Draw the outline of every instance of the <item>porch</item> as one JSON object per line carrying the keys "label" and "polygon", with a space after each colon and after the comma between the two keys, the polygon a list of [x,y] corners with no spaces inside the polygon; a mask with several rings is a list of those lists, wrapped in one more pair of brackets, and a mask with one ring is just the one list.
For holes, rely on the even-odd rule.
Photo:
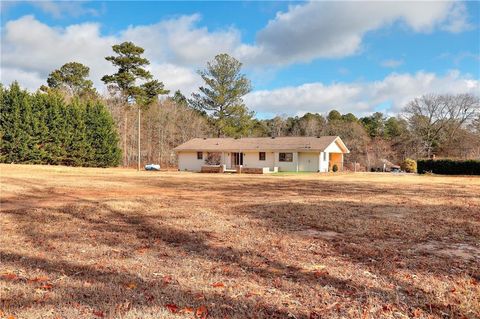
{"label": "porch", "polygon": [[337,165],[338,171],[343,171],[343,153],[329,153],[329,167],[328,171],[333,171],[333,166],[336,165]]}

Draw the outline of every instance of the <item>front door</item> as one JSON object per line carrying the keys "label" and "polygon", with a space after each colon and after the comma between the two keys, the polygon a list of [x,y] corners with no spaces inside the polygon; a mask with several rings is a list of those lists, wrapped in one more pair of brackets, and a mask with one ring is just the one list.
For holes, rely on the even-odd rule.
{"label": "front door", "polygon": [[243,153],[237,152],[233,152],[231,158],[231,163],[233,169],[239,165],[243,165]]}

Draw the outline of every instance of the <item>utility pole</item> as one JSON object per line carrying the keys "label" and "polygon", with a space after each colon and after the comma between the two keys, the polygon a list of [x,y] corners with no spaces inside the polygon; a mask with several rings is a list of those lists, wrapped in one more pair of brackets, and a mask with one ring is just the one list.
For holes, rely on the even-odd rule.
{"label": "utility pole", "polygon": [[141,125],[140,126],[141,120],[141,110],[139,104],[138,106],[138,137],[137,152],[138,150],[137,157],[138,155],[137,162],[137,171],[140,171],[140,167],[141,163],[140,155],[141,151],[140,152],[141,141],[141,137],[140,133]]}

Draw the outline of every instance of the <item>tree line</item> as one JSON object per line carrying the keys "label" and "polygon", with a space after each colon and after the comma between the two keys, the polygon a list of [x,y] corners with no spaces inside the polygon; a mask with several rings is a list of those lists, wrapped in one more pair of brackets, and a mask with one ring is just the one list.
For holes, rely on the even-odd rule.
{"label": "tree line", "polygon": [[[113,74],[103,76],[102,81],[107,85],[108,95],[100,96],[88,78],[90,68],[77,62],[70,62],[55,70],[48,77],[47,84],[33,95],[23,91],[15,84],[7,89],[2,88],[2,145],[0,158],[2,162],[22,161],[19,154],[47,152],[44,145],[51,145],[52,137],[40,134],[17,147],[13,135],[21,136],[32,125],[52,127],[52,132],[58,131],[56,124],[48,122],[50,118],[33,116],[38,123],[34,125],[28,114],[37,108],[37,103],[44,103],[43,109],[58,108],[60,116],[67,124],[75,121],[69,118],[85,118],[95,108],[103,110],[104,126],[92,127],[92,123],[85,121],[76,129],[67,128],[69,139],[82,141],[92,153],[96,146],[88,144],[95,142],[86,138],[94,133],[90,130],[104,130],[110,134],[98,133],[97,140],[105,138],[117,160],[95,162],[90,155],[81,156],[85,147],[67,147],[71,142],[58,142],[62,151],[58,154],[37,156],[27,162],[75,165],[102,166],[116,165],[120,161],[125,167],[149,163],[159,163],[165,166],[175,166],[176,158],[172,148],[194,137],[305,136],[340,135],[351,151],[346,158],[346,162],[357,163],[369,170],[380,166],[386,161],[397,163],[408,157],[414,158],[431,157],[480,158],[480,117],[478,96],[470,94],[450,95],[427,94],[414,99],[406,105],[401,115],[387,117],[379,112],[358,118],[352,113],[342,114],[334,109],[327,114],[309,113],[302,116],[288,117],[277,116],[271,119],[259,120],[243,101],[243,97],[253,89],[251,83],[241,71],[242,63],[227,54],[219,54],[210,61],[203,70],[198,71],[204,83],[190,98],[177,91],[172,94],[146,68],[150,62],[143,55],[145,50],[128,41],[112,47],[114,55],[105,57],[118,70]],[[14,98],[3,98],[13,94],[28,96],[27,100],[36,100],[35,106],[19,110]]]}

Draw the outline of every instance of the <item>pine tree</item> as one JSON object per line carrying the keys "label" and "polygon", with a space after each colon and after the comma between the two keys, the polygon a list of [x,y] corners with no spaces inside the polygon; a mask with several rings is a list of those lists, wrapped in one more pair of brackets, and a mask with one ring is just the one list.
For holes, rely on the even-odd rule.
{"label": "pine tree", "polygon": [[227,54],[220,54],[215,57],[213,61],[207,63],[207,68],[198,72],[205,82],[205,86],[199,87],[200,93],[194,93],[189,101],[192,106],[200,112],[204,112],[208,114],[218,136],[240,136],[248,134],[253,124],[252,120],[254,113],[248,110],[243,101],[242,97],[251,91],[251,84],[244,74],[240,74],[242,63]]}
{"label": "pine tree", "polygon": [[[138,114],[137,129],[138,139],[137,152],[138,170],[140,170],[141,155],[140,146],[141,108],[147,108],[157,99],[159,94],[167,94],[170,92],[164,89],[163,83],[156,80],[151,80],[153,75],[144,67],[150,64],[149,60],[143,57],[144,49],[131,42],[125,42],[111,47],[116,54],[115,56],[108,56],[104,58],[118,68],[117,72],[111,75],[104,75],[101,80],[108,85],[110,89],[117,93],[120,93],[126,107],[132,104],[136,104]],[[124,135],[123,140],[125,156],[124,165],[127,165],[128,158],[126,153],[127,135],[127,114],[125,111],[124,122]],[[138,85],[137,81],[146,81],[142,84]]]}
{"label": "pine tree", "polygon": [[[97,96],[97,92],[93,86],[93,82],[88,79],[90,68],[78,62],[70,62],[65,64],[58,69],[51,72],[47,80],[49,88],[65,92],[66,93],[71,96],[81,96],[87,98],[93,98]],[[42,86],[41,90],[45,91],[49,89]]]}

